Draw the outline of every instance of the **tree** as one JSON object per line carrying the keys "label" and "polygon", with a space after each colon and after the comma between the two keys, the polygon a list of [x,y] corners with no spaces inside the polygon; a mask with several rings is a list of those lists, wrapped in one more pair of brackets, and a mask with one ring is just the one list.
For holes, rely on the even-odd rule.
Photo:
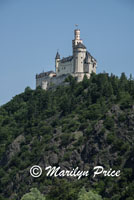
{"label": "tree", "polygon": [[41,194],[39,190],[36,188],[32,188],[29,193],[28,193],[24,195],[23,196],[21,199],[22,200],[46,200],[45,196]]}
{"label": "tree", "polygon": [[80,191],[78,195],[78,200],[102,200],[102,197],[94,192],[90,190],[90,191],[87,192],[84,187],[80,190]]}
{"label": "tree", "polygon": [[88,79],[86,75],[85,74],[82,82],[83,87],[86,88],[90,85],[89,84],[90,80]]}

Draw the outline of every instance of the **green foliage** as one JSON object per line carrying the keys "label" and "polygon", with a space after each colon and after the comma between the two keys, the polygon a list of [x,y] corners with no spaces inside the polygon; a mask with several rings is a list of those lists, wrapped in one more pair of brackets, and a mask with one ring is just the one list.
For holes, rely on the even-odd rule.
{"label": "green foliage", "polygon": [[112,117],[107,116],[104,122],[105,127],[110,130],[114,128],[114,119],[113,121]]}
{"label": "green foliage", "polygon": [[70,157],[72,153],[73,152],[69,151],[65,153],[63,159],[65,161],[70,161]]}
{"label": "green foliage", "polygon": [[114,142],[116,138],[114,134],[113,133],[109,133],[107,136],[107,140],[108,144],[110,144]]}
{"label": "green foliage", "polygon": [[72,134],[68,133],[65,133],[61,135],[61,143],[64,147],[64,145],[67,146],[65,145],[72,143],[70,142],[74,140],[74,136]]}
{"label": "green foliage", "polygon": [[[79,190],[82,186],[79,181],[76,185],[71,181],[59,181],[56,188],[54,185],[53,179],[49,179],[44,176],[35,181],[26,173],[30,166],[40,163],[49,163],[49,156],[53,153],[54,157],[50,158],[51,162],[56,162],[57,157],[63,167],[66,162],[70,168],[70,160],[72,165],[78,165],[83,166],[92,163],[96,163],[100,160],[105,166],[112,167],[118,167],[123,170],[122,176],[114,182],[110,177],[106,178],[100,183],[89,185],[90,180],[84,180],[83,184],[87,188],[92,187],[102,195],[106,199],[121,199],[134,199],[133,179],[134,175],[132,162],[134,153],[132,147],[134,142],[133,133],[133,123],[134,119],[133,115],[134,99],[134,81],[132,77],[128,79],[123,72],[120,78],[112,74],[102,73],[97,75],[92,73],[90,80],[85,76],[82,82],[77,83],[75,78],[70,76],[65,80],[69,83],[65,86],[60,86],[53,90],[43,91],[39,86],[35,91],[27,87],[23,93],[14,97],[10,102],[0,107],[0,161],[1,165],[0,174],[0,193],[8,199],[13,195],[14,200],[21,197],[29,187],[38,187],[42,192],[45,184],[49,188],[47,196],[47,200],[77,200]],[[83,193],[86,197],[98,195],[89,189],[89,192],[84,191]],[[20,135],[24,137],[24,140],[17,141]],[[82,189],[79,198],[82,198]]]}
{"label": "green foliage", "polygon": [[21,199],[22,200],[46,200],[46,197],[45,199],[44,194],[43,196],[37,188],[33,188],[29,190],[31,191],[30,192],[24,195]]}
{"label": "green foliage", "polygon": [[90,119],[91,120],[96,120],[102,117],[102,112],[101,105],[99,104],[92,104],[94,105],[90,105],[88,108],[88,112],[86,118]]}
{"label": "green foliage", "polygon": [[0,200],[7,200],[7,198],[5,198],[0,195]]}
{"label": "green foliage", "polygon": [[78,191],[79,193],[80,188],[83,183],[76,181],[77,182],[71,182],[64,179],[60,180],[61,179],[54,179],[53,182],[53,186],[50,191],[48,195],[47,196],[47,200],[77,200],[78,196]]}
{"label": "green foliage", "polygon": [[102,200],[102,197],[91,190],[88,191],[88,192],[84,189],[86,188],[82,188],[79,193],[78,196],[78,200]]}

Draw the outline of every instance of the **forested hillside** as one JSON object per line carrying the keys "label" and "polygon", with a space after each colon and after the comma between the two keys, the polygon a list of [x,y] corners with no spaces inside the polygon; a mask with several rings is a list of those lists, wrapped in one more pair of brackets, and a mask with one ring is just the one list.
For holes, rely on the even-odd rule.
{"label": "forested hillside", "polygon": [[[94,191],[105,200],[134,200],[134,81],[132,76],[128,80],[123,72],[120,78],[113,75],[104,74],[92,75],[90,79],[84,78],[83,82],[77,83],[75,79],[70,76],[66,80],[69,84],[65,86],[61,86],[51,90],[45,91],[40,88],[33,90],[27,87],[23,93],[15,96],[12,100],[0,108],[0,195],[0,200],[20,200],[23,195],[29,192],[31,188],[37,188],[44,195],[46,200],[70,200],[83,199],[78,196],[83,187],[88,191]],[[95,166],[99,165],[109,169],[121,170],[121,175],[118,177],[109,177],[99,176],[94,179],[92,174],[85,178],[78,179],[76,178],[62,178],[46,177],[45,172],[38,178],[31,177],[29,171],[30,167],[37,164],[44,169],[47,166],[59,166],[64,169],[72,169],[78,166],[82,170],[91,170]]]}

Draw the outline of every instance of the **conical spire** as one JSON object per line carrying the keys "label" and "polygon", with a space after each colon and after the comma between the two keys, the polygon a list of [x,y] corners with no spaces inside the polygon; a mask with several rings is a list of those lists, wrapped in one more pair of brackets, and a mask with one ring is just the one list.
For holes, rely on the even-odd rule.
{"label": "conical spire", "polygon": [[60,59],[60,55],[58,51],[57,52],[55,59]]}

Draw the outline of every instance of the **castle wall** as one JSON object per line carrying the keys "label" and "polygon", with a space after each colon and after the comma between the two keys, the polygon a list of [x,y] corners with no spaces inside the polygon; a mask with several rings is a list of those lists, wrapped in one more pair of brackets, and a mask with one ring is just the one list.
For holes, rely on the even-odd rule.
{"label": "castle wall", "polygon": [[59,62],[58,69],[57,77],[58,76],[65,74],[73,73],[73,58],[71,61],[67,62]]}
{"label": "castle wall", "polygon": [[84,66],[84,72],[89,73],[89,64],[85,63]]}
{"label": "castle wall", "polygon": [[79,73],[71,74],[72,76],[77,78],[77,82],[81,82],[86,74],[87,78],[90,78],[90,74],[88,73],[83,73],[77,72]]}
{"label": "castle wall", "polygon": [[84,72],[89,73],[91,74],[92,72],[96,73],[96,64],[92,62],[93,63],[84,64]]}
{"label": "castle wall", "polygon": [[64,82],[64,81],[69,74],[65,74],[60,76],[54,77],[53,78],[49,80],[49,82],[48,86],[50,87],[56,85],[58,86],[59,85],[63,82]]}
{"label": "castle wall", "polygon": [[58,74],[58,70],[60,59],[56,59],[55,62],[55,70],[56,74]]}
{"label": "castle wall", "polygon": [[50,77],[49,76],[47,77],[36,78],[36,87],[41,86],[43,90],[44,89],[47,89],[47,85],[49,81]]}
{"label": "castle wall", "polygon": [[93,72],[96,73],[96,64],[93,64]]}
{"label": "castle wall", "polygon": [[78,54],[78,71],[76,72],[84,72],[84,66],[83,68],[84,64],[84,61],[86,53],[86,50],[82,50],[84,51],[79,51]]}
{"label": "castle wall", "polygon": [[41,78],[37,78],[36,81],[36,87],[41,86],[41,88],[45,90],[52,87],[57,86],[62,84],[60,83],[63,83],[66,78],[69,74],[64,74],[64,75],[53,77],[49,77],[49,76]]}

